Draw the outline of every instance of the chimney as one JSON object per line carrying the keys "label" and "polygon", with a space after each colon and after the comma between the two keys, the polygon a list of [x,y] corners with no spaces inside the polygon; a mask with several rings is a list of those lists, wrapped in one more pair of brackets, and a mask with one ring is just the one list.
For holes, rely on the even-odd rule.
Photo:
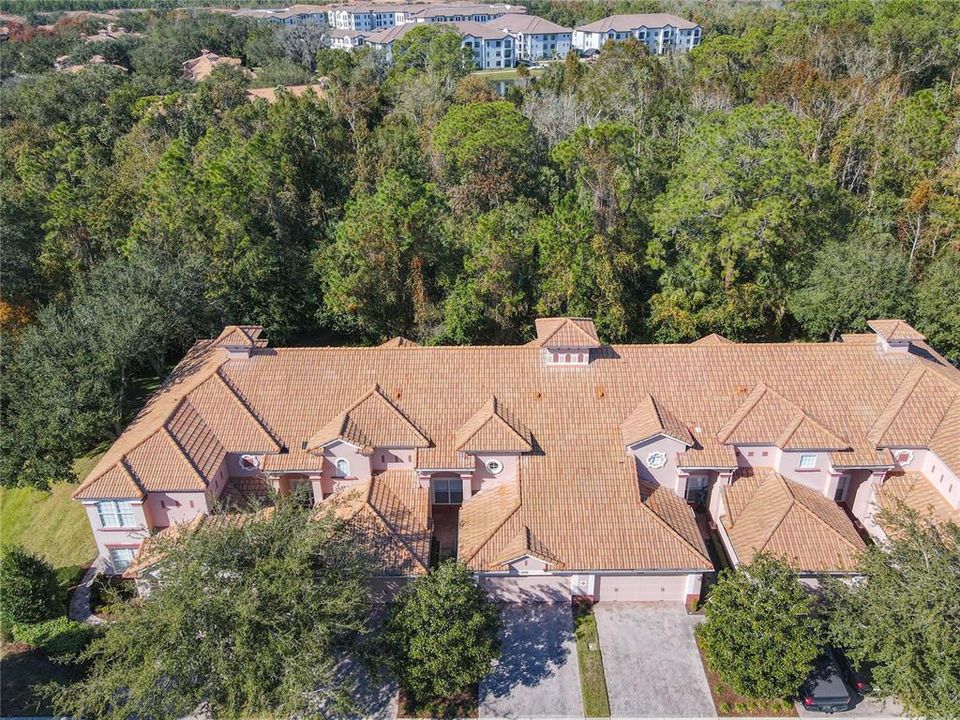
{"label": "chimney", "polygon": [[266,338],[261,338],[263,327],[258,325],[227,325],[214,342],[214,346],[223,348],[228,359],[249,359],[256,348],[266,347],[267,343]]}
{"label": "chimney", "polygon": [[925,336],[903,320],[897,319],[878,319],[868,321],[868,325],[876,334],[876,341],[884,353],[904,353],[909,352],[912,343],[926,340]]}

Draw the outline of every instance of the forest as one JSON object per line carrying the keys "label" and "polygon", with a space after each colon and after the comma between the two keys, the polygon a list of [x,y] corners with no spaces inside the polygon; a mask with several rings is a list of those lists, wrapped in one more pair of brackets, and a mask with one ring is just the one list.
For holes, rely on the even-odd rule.
{"label": "forest", "polygon": [[[32,14],[0,43],[0,228],[2,232],[2,482],[42,486],[71,476],[71,460],[119,433],[153,378],[162,377],[196,339],[213,335],[226,323],[262,323],[273,344],[374,344],[399,334],[425,344],[516,343],[530,339],[534,317],[559,314],[592,316],[605,342],[688,342],[712,331],[740,341],[838,340],[841,333],[865,331],[867,318],[907,318],[953,363],[960,354],[960,2],[914,0],[797,0],[773,8],[769,3],[571,2],[529,0],[529,11],[569,26],[617,12],[672,11],[702,23],[705,41],[688,55],[653,56],[633,42],[611,43],[590,63],[570,55],[534,77],[522,70],[502,95],[472,68],[456,34],[441,27],[423,27],[399,40],[391,64],[375,51],[343,52],[324,48],[317,28],[276,26],[198,10],[150,10],[121,15],[130,37],[85,43],[80,36],[104,24],[103,18]],[[243,68],[218,68],[200,84],[183,79],[180,64],[205,49],[243,60]],[[279,90],[276,102],[249,101],[247,87],[315,83],[322,89],[297,97]],[[73,73],[54,72],[54,60],[66,54],[77,64],[99,54],[106,61]]]}

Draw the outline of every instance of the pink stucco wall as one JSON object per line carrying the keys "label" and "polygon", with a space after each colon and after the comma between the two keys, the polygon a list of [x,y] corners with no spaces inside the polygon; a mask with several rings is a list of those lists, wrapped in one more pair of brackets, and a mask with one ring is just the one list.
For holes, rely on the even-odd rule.
{"label": "pink stucco wall", "polygon": [[[828,452],[786,451],[773,446],[761,446],[737,446],[737,453],[738,464],[742,467],[765,467],[772,468],[787,479],[800,483],[832,498],[836,485],[836,478],[831,476],[831,466]],[[803,469],[799,467],[801,455],[814,455],[816,459],[814,469]]]}
{"label": "pink stucco wall", "polygon": [[354,478],[360,481],[370,480],[371,474],[371,457],[360,453],[358,448],[348,443],[337,441],[324,448],[323,476],[327,478],[334,478],[336,473],[335,463],[337,459],[343,458],[347,460],[349,464],[348,478]]}
{"label": "pink stucco wall", "polygon": [[396,449],[378,448],[371,458],[371,467],[374,472],[392,469],[411,469],[415,466],[416,449]]}
{"label": "pink stucco wall", "polygon": [[146,516],[151,528],[166,527],[170,525],[186,523],[191,521],[201,514],[209,513],[208,499],[205,492],[150,492],[145,502]]}
{"label": "pink stucco wall", "polygon": [[[676,455],[686,449],[685,445],[674,439],[662,436],[630,446],[629,451],[636,459],[638,476],[648,482],[653,482],[674,492],[682,495],[686,485],[680,481],[676,460]],[[666,455],[666,462],[661,468],[654,468],[647,465],[650,454],[661,452]]]}
{"label": "pink stucco wall", "polygon": [[[954,508],[960,508],[960,481],[955,473],[948,468],[933,451],[924,449],[912,449],[913,458],[910,462],[898,463],[903,470],[923,473],[924,475]],[[907,450],[907,448],[898,448],[892,450],[895,459],[902,450]]]}
{"label": "pink stucco wall", "polygon": [[[475,468],[473,472],[471,487],[471,494],[475,494],[485,488],[495,487],[499,485],[516,481],[518,476],[519,456],[515,454],[491,454],[486,453],[475,456]],[[494,474],[488,470],[487,464],[491,460],[498,460],[504,466],[500,473]]]}
{"label": "pink stucco wall", "polygon": [[83,506],[92,529],[100,558],[109,558],[109,547],[138,547],[149,533],[148,522],[143,504],[139,502],[132,503],[132,508],[135,521],[135,526],[124,528],[102,528],[95,501],[84,501]]}

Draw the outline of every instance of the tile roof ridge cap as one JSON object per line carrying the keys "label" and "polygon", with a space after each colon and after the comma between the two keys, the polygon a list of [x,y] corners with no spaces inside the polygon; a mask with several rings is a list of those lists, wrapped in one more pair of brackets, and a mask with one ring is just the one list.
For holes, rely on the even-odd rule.
{"label": "tile roof ridge cap", "polygon": [[[839,531],[828,522],[816,511],[807,504],[804,499],[797,496],[791,489],[791,495],[794,499],[794,504],[798,506],[809,515],[816,519],[819,523],[827,528],[834,535],[839,537],[849,546],[855,549],[862,549],[843,533]],[[807,488],[814,492],[811,488]]]}
{"label": "tile roof ridge cap", "polygon": [[948,404],[936,426],[929,438],[928,441],[932,441],[938,434],[954,407],[960,410],[960,388],[958,388],[955,393],[950,403]]}
{"label": "tile roof ridge cap", "polygon": [[[515,490],[516,494],[516,499],[510,511],[503,518],[483,540],[479,542],[469,555],[463,558],[462,563],[467,564],[475,558],[479,553],[492,539],[514,515],[518,513],[522,505],[522,494],[520,486],[521,480],[518,473]],[[497,491],[501,488],[512,488],[512,484],[505,484],[491,490]]]}
{"label": "tile roof ridge cap", "polygon": [[[368,483],[368,493],[365,505],[375,516],[378,520],[391,534],[395,540],[401,544],[415,561],[424,569],[428,569],[429,559],[425,562],[403,537],[401,533],[389,522],[379,510],[370,500],[372,495],[373,485],[373,477]],[[381,486],[381,490],[387,492],[393,499],[401,504],[408,513],[413,514],[405,504],[401,502],[389,488],[385,486]],[[418,528],[424,531],[428,531],[428,528],[421,526]]]}
{"label": "tile roof ridge cap", "polygon": [[[676,538],[680,540],[682,544],[712,566],[712,561],[710,560],[708,552],[702,552],[697,548],[675,528],[662,517],[641,498],[639,491],[639,483],[636,487],[638,495],[637,499],[639,506],[643,508],[643,512],[648,512],[655,520],[659,524],[667,529]],[[674,492],[660,486],[657,487],[665,492]]]}
{"label": "tile roof ridge cap", "polygon": [[[131,475],[138,486],[145,492],[147,492],[136,478],[136,474],[131,469],[127,460],[128,456],[137,450],[146,442],[151,439],[159,432],[166,429],[166,425],[167,419],[164,419],[161,425],[150,432],[134,444],[129,450],[125,451],[112,463],[96,474],[92,471],[82,483],[77,488],[73,493],[78,493],[104,476],[116,467],[121,466]],[[176,406],[179,407],[179,401]]]}
{"label": "tile roof ridge cap", "polygon": [[[753,387],[748,395],[737,407],[717,432],[717,440],[722,444],[728,444],[727,441],[730,437],[754,409],[770,388],[761,380]],[[727,426],[733,419],[737,420],[728,428]]]}
{"label": "tile roof ridge cap", "polygon": [[139,488],[144,495],[148,495],[146,489],[140,481],[127,460],[125,455],[118,460],[118,461],[113,467],[119,466],[127,475],[137,488]]}
{"label": "tile roof ridge cap", "polygon": [[[763,551],[770,542],[792,509],[798,502],[786,479],[780,473],[774,472],[773,477],[779,480],[779,485],[786,494],[789,500],[783,511],[772,527],[759,551]],[[750,496],[752,501],[754,496]]]}
{"label": "tile roof ridge cap", "polygon": [[[278,449],[282,448],[284,445],[280,438],[276,435],[259,413],[255,412],[248,400],[241,394],[239,390],[234,384],[222,371],[223,365],[220,365],[213,374],[184,397],[187,398],[194,391],[210,380],[215,376],[227,390],[229,394],[240,406],[243,410],[263,431],[268,437],[272,441],[277,445]],[[222,445],[222,441],[218,438]]]}
{"label": "tile roof ridge cap", "polygon": [[[166,434],[167,438],[174,446],[192,469],[194,473],[204,486],[208,486],[209,484],[190,454],[185,449],[174,435],[170,429],[165,423],[161,430]],[[222,449],[223,445],[219,438],[216,438]],[[216,437],[216,434],[208,427],[211,433]]]}
{"label": "tile roof ridge cap", "polygon": [[[914,364],[891,396],[866,435],[866,439],[877,447],[880,447],[883,437],[887,432],[927,372],[927,368],[920,364]],[[881,426],[877,425],[888,410],[892,410],[891,417]],[[903,389],[903,395],[895,405],[895,411],[891,403],[901,390]]]}

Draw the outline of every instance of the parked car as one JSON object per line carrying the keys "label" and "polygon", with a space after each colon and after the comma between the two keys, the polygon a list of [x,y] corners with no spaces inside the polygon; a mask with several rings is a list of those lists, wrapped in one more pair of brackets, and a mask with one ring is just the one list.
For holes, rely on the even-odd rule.
{"label": "parked car", "polygon": [[866,695],[872,691],[872,677],[869,665],[857,665],[839,648],[834,648],[833,651],[842,675],[849,686],[862,695]]}
{"label": "parked car", "polygon": [[827,649],[816,661],[814,667],[804,685],[801,697],[803,707],[809,711],[829,713],[842,712],[852,709],[854,705],[854,697],[845,682],[839,666],[831,650]]}

